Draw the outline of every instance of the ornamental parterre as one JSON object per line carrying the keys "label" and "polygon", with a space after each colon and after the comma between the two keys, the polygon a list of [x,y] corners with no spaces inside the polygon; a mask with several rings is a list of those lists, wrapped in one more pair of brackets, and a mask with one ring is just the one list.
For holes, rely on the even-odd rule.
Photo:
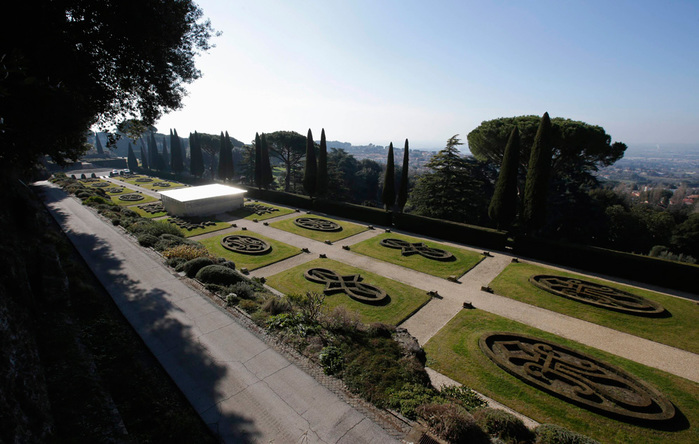
{"label": "ornamental parterre", "polygon": [[294,220],[294,224],[302,228],[311,230],[327,232],[334,232],[341,231],[342,227],[335,222],[329,220],[317,218],[307,217],[302,217]]}
{"label": "ornamental parterre", "polygon": [[428,259],[440,261],[450,261],[455,259],[452,253],[444,250],[430,247],[423,243],[411,243],[400,239],[388,238],[380,241],[380,245],[388,248],[401,249],[401,254],[404,256],[408,256],[418,254]]}
{"label": "ornamental parterre", "polygon": [[278,212],[280,209],[260,204],[246,204],[245,209],[259,216],[266,214],[271,214],[274,212]]}
{"label": "ornamental parterre", "polygon": [[479,338],[479,346],[486,355],[501,368],[526,383],[566,401],[605,415],[632,422],[643,421],[663,421],[671,419],[675,414],[675,407],[662,393],[636,377],[616,367],[570,348],[542,339],[522,334],[506,332],[488,332]]}
{"label": "ornamental parterre", "polygon": [[651,317],[664,315],[665,309],[659,304],[642,297],[614,288],[574,278],[551,275],[535,275],[528,279],[534,285],[551,293],[580,302],[615,311],[634,315]]}
{"label": "ornamental parterre", "polygon": [[341,275],[331,270],[323,268],[311,268],[304,273],[304,276],[307,280],[318,283],[325,284],[326,286],[323,292],[328,295],[341,292],[360,302],[372,304],[378,304],[384,301],[388,296],[384,290],[378,287],[362,282],[362,278],[360,274],[346,275]]}
{"label": "ornamental parterre", "polygon": [[230,235],[224,237],[221,241],[221,245],[226,249],[238,253],[253,255],[260,255],[269,253],[272,249],[272,246],[263,240],[255,237],[243,235]]}
{"label": "ornamental parterre", "polygon": [[159,187],[164,188],[172,186],[167,182],[154,182],[152,185],[155,187]]}
{"label": "ornamental parterre", "polygon": [[144,199],[143,195],[132,193],[134,194],[126,194],[119,196],[119,199],[123,201],[132,202],[139,201]]}
{"label": "ornamental parterre", "polygon": [[153,180],[152,178],[144,177],[140,177],[135,180],[135,182],[143,183],[152,182]]}

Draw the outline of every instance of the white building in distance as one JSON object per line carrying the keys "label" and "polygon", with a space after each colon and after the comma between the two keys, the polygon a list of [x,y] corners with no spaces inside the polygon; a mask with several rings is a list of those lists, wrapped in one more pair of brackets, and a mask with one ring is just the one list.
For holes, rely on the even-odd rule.
{"label": "white building in distance", "polygon": [[188,187],[160,192],[164,209],[170,214],[176,216],[206,216],[213,215],[235,210],[243,207],[245,190],[235,187],[218,184],[212,184],[193,187]]}

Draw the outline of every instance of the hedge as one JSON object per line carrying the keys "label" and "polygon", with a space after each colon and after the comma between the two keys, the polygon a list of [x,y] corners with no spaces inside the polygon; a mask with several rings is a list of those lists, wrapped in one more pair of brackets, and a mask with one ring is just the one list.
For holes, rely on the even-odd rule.
{"label": "hedge", "polygon": [[345,203],[323,199],[316,199],[313,203],[313,210],[319,212],[360,221],[371,224],[391,227],[392,221],[392,213],[379,208],[375,208],[353,204]]}
{"label": "hedge", "polygon": [[227,267],[220,265],[208,265],[199,270],[196,275],[196,279],[204,283],[223,285],[231,285],[244,280],[242,276],[235,271]]}
{"label": "hedge", "polygon": [[507,233],[503,231],[426,217],[402,213],[394,213],[393,219],[394,226],[398,229],[404,230],[412,233],[424,235],[441,239],[489,249],[504,251],[507,243]]}
{"label": "hedge", "polygon": [[311,197],[278,191],[266,190],[262,190],[252,187],[247,187],[247,193],[246,197],[254,199],[258,199],[289,206],[296,207],[308,210],[313,210],[313,202]]}

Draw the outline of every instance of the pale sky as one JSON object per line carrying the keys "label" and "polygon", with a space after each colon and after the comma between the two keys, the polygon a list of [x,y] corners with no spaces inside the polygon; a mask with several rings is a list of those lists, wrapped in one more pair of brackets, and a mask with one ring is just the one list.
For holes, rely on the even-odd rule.
{"label": "pale sky", "polygon": [[200,7],[222,35],[211,40],[217,46],[196,60],[203,77],[189,86],[183,109],[167,114],[155,126],[164,134],[174,127],[182,138],[194,131],[217,134],[223,131],[248,144],[257,132],[290,130],[305,134],[310,127],[316,140],[324,127],[328,139],[358,144],[401,145],[407,137],[413,149],[440,149],[454,133],[463,138],[486,119],[549,112],[551,117],[565,117],[604,127],[613,140],[628,143],[686,143],[699,145],[699,0],[618,1],[516,0],[507,1],[319,0],[198,0]]}

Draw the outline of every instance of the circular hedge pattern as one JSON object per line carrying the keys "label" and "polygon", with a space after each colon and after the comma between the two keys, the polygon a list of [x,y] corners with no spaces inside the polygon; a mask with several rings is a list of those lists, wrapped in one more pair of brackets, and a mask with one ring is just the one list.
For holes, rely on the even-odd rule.
{"label": "circular hedge pattern", "polygon": [[170,183],[166,182],[156,182],[152,184],[155,187],[161,187],[166,188],[164,187],[169,187],[171,186]]}
{"label": "circular hedge pattern", "polygon": [[123,188],[117,187],[109,187],[111,188],[106,188],[105,191],[109,193],[116,194],[122,193],[124,190]]}
{"label": "circular hedge pattern", "polygon": [[332,232],[341,231],[342,227],[335,222],[329,220],[317,218],[307,217],[302,217],[294,220],[294,224],[302,228],[307,229],[326,232]]}
{"label": "circular hedge pattern", "polygon": [[151,182],[154,180],[151,178],[146,177],[136,178],[135,182],[144,183]]}
{"label": "circular hedge pattern", "polygon": [[132,202],[143,200],[144,198],[142,195],[133,193],[135,194],[126,194],[119,196],[119,199],[123,201]]}
{"label": "circular hedge pattern", "polygon": [[112,184],[108,182],[99,182],[91,184],[92,187],[101,188],[109,187],[113,185]]}
{"label": "circular hedge pattern", "polygon": [[327,285],[323,292],[328,295],[340,292],[346,293],[350,297],[360,302],[375,304],[383,302],[388,296],[384,290],[375,286],[361,282],[362,278],[359,274],[342,276],[331,270],[323,268],[313,268],[307,270],[304,274],[305,278],[310,281]]}
{"label": "circular hedge pattern", "polygon": [[535,275],[528,279],[534,285],[551,293],[580,302],[615,311],[640,316],[658,316],[664,313],[665,309],[659,304],[642,297],[614,288],[574,278],[550,275]]}
{"label": "circular hedge pattern", "polygon": [[504,332],[488,332],[479,338],[479,346],[488,357],[501,368],[519,379],[537,388],[564,400],[608,416],[639,421],[661,421],[671,419],[675,414],[675,409],[672,403],[661,393],[641,380],[621,369],[565,346],[542,339],[518,333]]}
{"label": "circular hedge pattern", "polygon": [[260,255],[269,253],[272,249],[272,246],[263,240],[251,236],[241,235],[230,235],[223,238],[220,243],[224,248],[237,253],[253,255]]}

